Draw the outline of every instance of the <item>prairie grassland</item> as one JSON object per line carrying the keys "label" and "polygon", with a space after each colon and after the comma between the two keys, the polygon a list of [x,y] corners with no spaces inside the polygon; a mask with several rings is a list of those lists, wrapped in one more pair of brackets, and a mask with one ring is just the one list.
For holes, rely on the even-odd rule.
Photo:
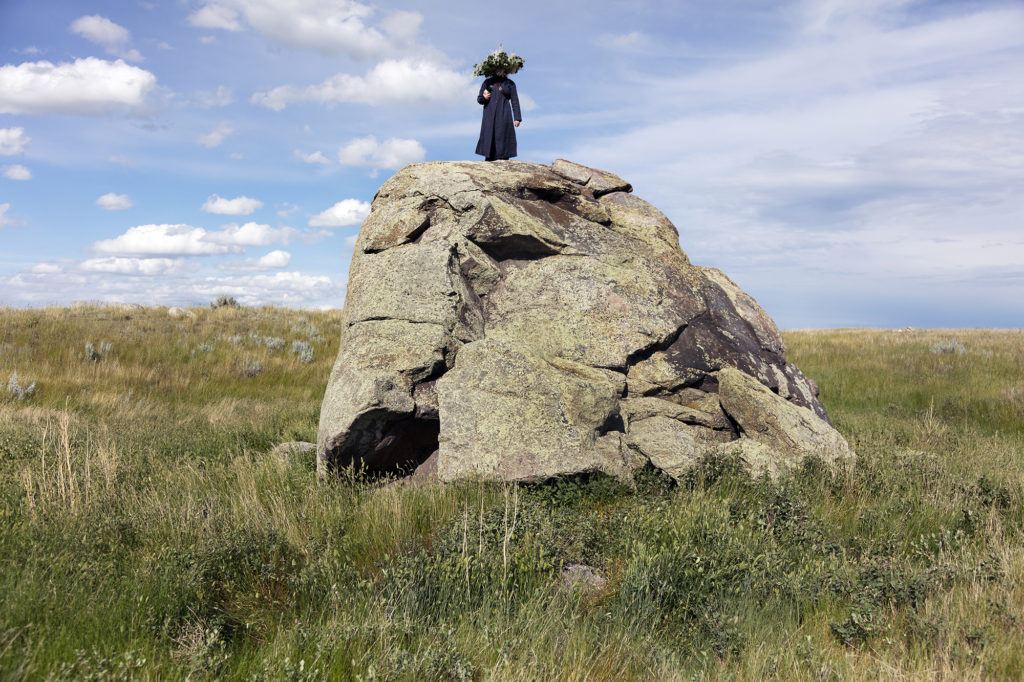
{"label": "prairie grassland", "polygon": [[[833,420],[860,453],[854,470],[834,473],[814,463],[776,482],[749,479],[735,461],[707,459],[679,486],[645,470],[632,487],[598,476],[520,487],[470,482],[455,485],[401,486],[349,476],[318,481],[311,456],[271,450],[276,442],[314,439],[320,402],[337,346],[340,315],[269,309],[194,309],[195,317],[170,318],[165,309],[86,308],[0,311],[0,380],[17,372],[17,385],[0,394],[0,679],[516,679],[599,680],[648,679],[1021,679],[1024,671],[1024,333],[1018,331],[833,331],[788,333],[789,358],[818,382]],[[565,589],[560,571],[571,563],[592,566],[607,582],[589,591]]]}

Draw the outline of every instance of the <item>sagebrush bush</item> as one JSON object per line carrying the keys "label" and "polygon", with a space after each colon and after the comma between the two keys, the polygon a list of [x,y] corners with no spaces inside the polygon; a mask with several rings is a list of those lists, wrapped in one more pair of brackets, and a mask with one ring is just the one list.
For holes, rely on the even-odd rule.
{"label": "sagebrush bush", "polygon": [[955,337],[946,341],[940,341],[936,342],[930,347],[930,351],[934,354],[953,353],[960,355],[964,355],[966,352],[966,347]]}
{"label": "sagebrush bush", "polygon": [[222,294],[209,303],[212,309],[223,308],[239,308],[239,303],[233,296]]}
{"label": "sagebrush bush", "polygon": [[107,358],[113,348],[112,343],[100,341],[97,347],[90,342],[86,342],[84,348],[84,355],[87,360],[93,362],[98,362]]}
{"label": "sagebrush bush", "polygon": [[19,382],[18,374],[15,370],[10,376],[7,385],[7,394],[16,400],[21,401],[31,397],[35,393],[36,387],[36,382],[32,382],[27,386],[22,387]]}
{"label": "sagebrush bush", "polygon": [[283,349],[286,343],[284,338],[269,336],[262,336],[254,332],[250,332],[249,337],[258,346],[264,346],[271,352]]}
{"label": "sagebrush bush", "polygon": [[291,348],[291,353],[298,356],[300,361],[307,364],[313,362],[313,350],[309,342],[298,340],[293,340]]}
{"label": "sagebrush bush", "polygon": [[262,373],[263,369],[262,361],[250,358],[245,361],[241,369],[241,374],[246,377],[255,377]]}

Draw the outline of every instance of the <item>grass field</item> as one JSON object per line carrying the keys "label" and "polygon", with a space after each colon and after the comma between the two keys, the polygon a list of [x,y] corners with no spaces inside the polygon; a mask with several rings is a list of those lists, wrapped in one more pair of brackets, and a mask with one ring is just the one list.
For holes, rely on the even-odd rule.
{"label": "grass field", "polygon": [[[732,461],[707,460],[680,486],[649,470],[638,475],[635,490],[602,476],[518,488],[477,482],[413,487],[354,480],[318,480],[312,456],[271,450],[279,441],[314,440],[320,401],[337,348],[340,314],[265,309],[192,309],[192,317],[170,317],[166,308],[79,307],[0,311],[0,381],[0,418],[0,679],[468,679],[575,680],[672,679],[1021,679],[1024,674],[1024,331],[828,331],[787,333],[788,357],[821,385],[823,403],[860,457],[853,471],[833,473],[813,463],[781,481],[751,480]],[[572,563],[590,565],[606,579],[589,590],[565,589],[561,570]]]}

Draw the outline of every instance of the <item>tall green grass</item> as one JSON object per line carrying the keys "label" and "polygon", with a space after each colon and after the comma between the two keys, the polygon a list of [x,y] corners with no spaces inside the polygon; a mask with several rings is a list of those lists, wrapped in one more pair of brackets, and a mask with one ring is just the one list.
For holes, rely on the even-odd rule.
{"label": "tall green grass", "polygon": [[[38,383],[34,395],[0,397],[0,677],[10,679],[695,679],[1019,679],[1024,673],[1024,337],[1019,331],[849,331],[788,333],[789,357],[820,384],[830,415],[860,454],[855,469],[838,473],[813,462],[779,481],[751,480],[735,461],[707,459],[679,486],[653,471],[641,471],[633,487],[599,476],[519,487],[477,482],[415,486],[356,478],[318,479],[311,456],[271,450],[277,442],[314,439],[319,404],[337,347],[339,314],[223,308],[193,311],[196,318],[169,318],[165,309],[86,308],[0,311],[0,378]],[[584,590],[568,587],[562,569],[575,564],[590,566],[605,579]],[[289,351],[294,340],[311,343],[313,363]],[[86,358],[84,343],[112,345],[96,361]]]}

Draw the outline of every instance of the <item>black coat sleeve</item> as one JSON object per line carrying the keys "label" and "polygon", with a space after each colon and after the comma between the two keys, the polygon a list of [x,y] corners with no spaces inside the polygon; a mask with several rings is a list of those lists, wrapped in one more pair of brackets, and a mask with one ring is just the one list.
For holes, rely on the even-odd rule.
{"label": "black coat sleeve", "polygon": [[484,98],[483,94],[488,87],[488,83],[486,79],[481,85],[478,95],[477,100],[479,104],[486,106],[489,100]]}
{"label": "black coat sleeve", "polygon": [[514,121],[522,121],[520,106],[516,86],[514,82],[510,81],[509,82],[511,90],[510,93],[510,98],[514,116]]}

